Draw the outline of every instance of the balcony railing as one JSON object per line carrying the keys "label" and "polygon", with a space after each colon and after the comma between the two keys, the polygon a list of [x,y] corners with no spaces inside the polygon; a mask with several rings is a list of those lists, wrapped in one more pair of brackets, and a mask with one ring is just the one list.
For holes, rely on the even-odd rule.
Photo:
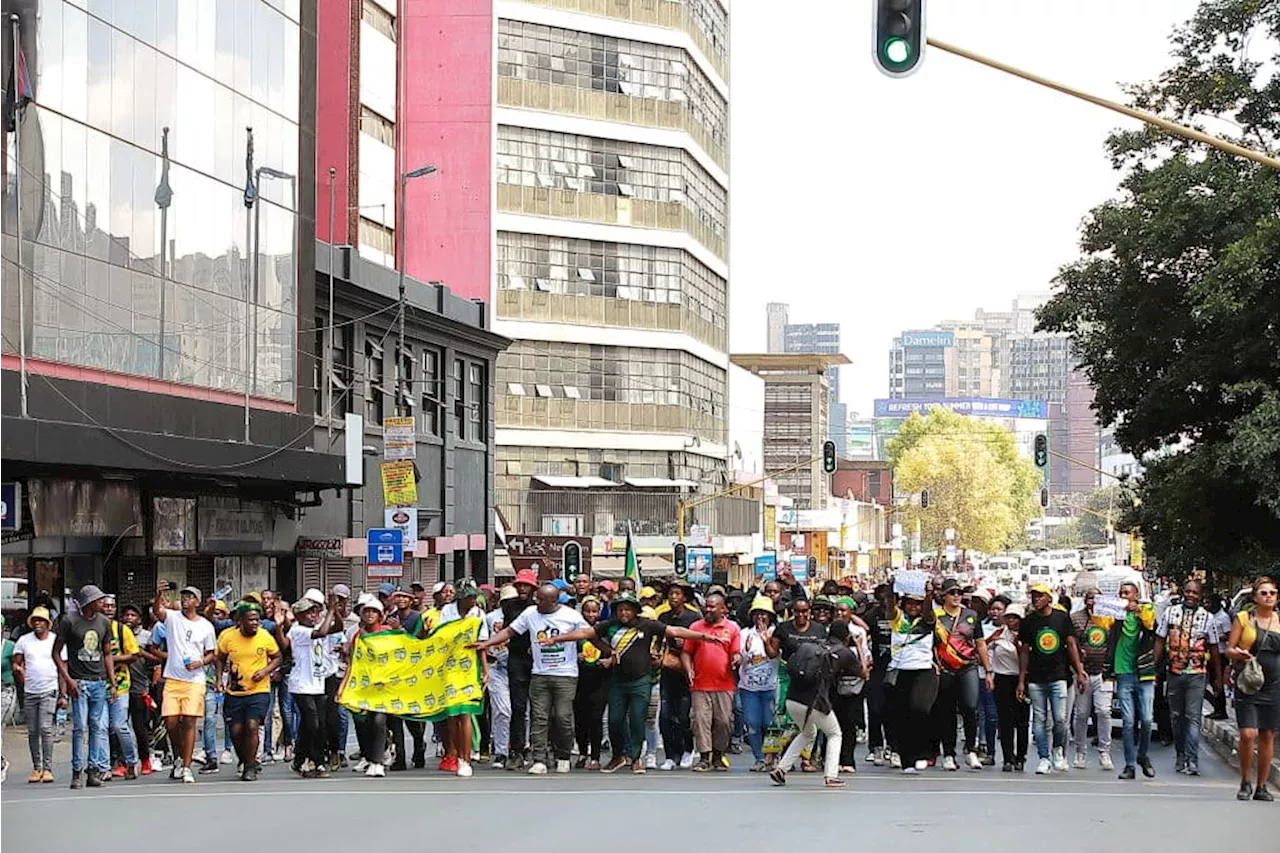
{"label": "balcony railing", "polygon": [[[626,536],[629,521],[635,536],[676,536],[677,504],[681,498],[679,494],[616,490],[497,490],[496,501],[507,523],[509,532],[551,535],[597,536]],[[686,534],[692,525],[706,525],[712,535],[732,536],[753,534],[760,530],[760,505],[758,499],[730,495],[686,511]]]}

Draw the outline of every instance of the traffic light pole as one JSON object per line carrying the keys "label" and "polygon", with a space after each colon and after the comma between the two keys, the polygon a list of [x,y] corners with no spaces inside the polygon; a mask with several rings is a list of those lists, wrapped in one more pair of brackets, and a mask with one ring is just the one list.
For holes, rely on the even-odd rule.
{"label": "traffic light pole", "polygon": [[961,57],[977,63],[1144,122],[1171,134],[1210,146],[1226,153],[1245,158],[1264,166],[1280,170],[1280,159],[1239,145],[1163,118],[1159,116],[1090,94],[1063,84],[934,38],[927,38],[926,42],[929,47]]}

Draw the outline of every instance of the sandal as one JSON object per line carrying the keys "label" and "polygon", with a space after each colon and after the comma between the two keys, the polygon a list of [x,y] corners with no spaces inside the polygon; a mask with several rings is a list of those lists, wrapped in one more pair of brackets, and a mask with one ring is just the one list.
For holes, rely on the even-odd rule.
{"label": "sandal", "polygon": [[824,786],[828,788],[842,788],[846,787],[846,782],[838,777],[828,777],[824,779]]}
{"label": "sandal", "polygon": [[692,772],[702,773],[709,772],[712,768],[710,761],[706,759],[702,759],[692,766]]}

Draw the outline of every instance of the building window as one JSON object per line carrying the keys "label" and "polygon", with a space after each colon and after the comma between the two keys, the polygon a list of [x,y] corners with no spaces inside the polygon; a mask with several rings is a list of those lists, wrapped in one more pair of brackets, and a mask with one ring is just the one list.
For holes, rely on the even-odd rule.
{"label": "building window", "polygon": [[419,422],[421,431],[426,434],[439,437],[441,426],[442,394],[440,371],[440,353],[429,348],[424,348],[422,356],[422,405]]}
{"label": "building window", "polygon": [[400,370],[397,377],[396,400],[395,409],[398,417],[409,417],[413,416],[415,404],[413,358],[412,350],[407,348],[402,352],[397,348],[396,352],[400,363]]}
{"label": "building window", "polygon": [[354,376],[353,349],[352,344],[354,329],[350,324],[337,327],[332,332],[332,366],[331,381],[332,393],[330,408],[333,418],[352,411],[352,387]]}
{"label": "building window", "polygon": [[466,407],[467,389],[464,363],[463,359],[455,359],[453,366],[455,431],[457,439],[461,441],[467,438],[466,424],[467,420]]}
{"label": "building window", "polygon": [[384,418],[385,389],[383,385],[384,377],[384,351],[382,346],[370,338],[366,338],[365,347],[365,394],[366,402],[365,419],[372,425],[380,426]]}
{"label": "building window", "polygon": [[372,0],[362,0],[361,20],[394,42],[397,38],[396,33],[397,20],[392,14]]}
{"label": "building window", "polygon": [[473,441],[484,441],[486,437],[484,427],[484,410],[486,406],[487,396],[484,392],[484,366],[478,363],[470,363],[468,366],[469,406],[471,429],[471,436]]}
{"label": "building window", "polygon": [[359,220],[359,244],[384,254],[391,258],[395,258],[395,241],[394,230],[365,217],[361,216]]}
{"label": "building window", "polygon": [[360,112],[359,130],[391,148],[395,148],[395,124],[386,118],[366,106],[361,105]]}

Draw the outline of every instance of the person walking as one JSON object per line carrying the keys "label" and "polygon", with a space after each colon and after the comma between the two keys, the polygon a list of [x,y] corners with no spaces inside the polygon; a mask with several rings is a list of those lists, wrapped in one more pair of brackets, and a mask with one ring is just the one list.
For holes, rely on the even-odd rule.
{"label": "person walking", "polygon": [[[691,697],[689,681],[681,658],[682,641],[673,638],[667,640],[662,655],[660,682],[660,710],[659,721],[665,757],[660,770],[691,769],[695,760],[693,734],[691,723]],[[656,608],[657,618],[665,624],[689,629],[700,617],[700,612],[689,602],[694,596],[694,588],[675,580],[667,587],[665,603]]]}
{"label": "person walking", "polygon": [[[1238,749],[1241,779],[1237,799],[1271,802],[1274,798],[1266,786],[1275,752],[1275,734],[1280,721],[1280,616],[1277,612],[1277,584],[1272,578],[1264,576],[1256,579],[1252,586],[1253,612],[1241,609],[1233,623],[1228,641],[1228,655],[1242,670],[1237,679],[1236,714],[1240,735]],[[1256,765],[1256,785],[1249,772]],[[1256,761],[1253,753],[1255,744],[1257,748]],[[1257,670],[1261,670],[1261,679],[1257,678]]]}
{"label": "person walking", "polygon": [[1030,705],[1018,697],[1017,690],[1021,669],[1018,637],[1025,612],[1022,604],[1010,604],[1004,609],[1003,624],[996,628],[987,636],[987,640],[994,678],[994,695],[996,703],[998,728],[1003,772],[1024,772],[1029,741]]}
{"label": "person walking", "polygon": [[1120,596],[1128,601],[1125,619],[1109,619],[1107,674],[1114,679],[1121,712],[1125,765],[1118,777],[1129,781],[1135,778],[1135,764],[1141,767],[1145,778],[1156,776],[1149,754],[1153,717],[1156,674],[1155,645],[1156,616],[1152,605],[1139,601],[1140,591],[1135,583],[1123,583],[1120,588]]}
{"label": "person walking", "polygon": [[1110,750],[1112,738],[1111,710],[1115,683],[1103,676],[1106,668],[1108,637],[1108,626],[1093,614],[1095,601],[1101,593],[1097,588],[1091,588],[1085,592],[1083,609],[1070,616],[1080,647],[1080,656],[1088,682],[1085,689],[1077,697],[1073,712],[1075,751],[1073,767],[1081,770],[1087,768],[1088,725],[1092,717],[1096,726],[1100,769],[1111,772],[1114,768]]}
{"label": "person walking", "polygon": [[216,638],[213,625],[197,612],[202,598],[198,587],[188,586],[180,589],[177,609],[166,600],[169,583],[161,581],[152,604],[152,616],[164,626],[164,638],[167,648],[164,670],[162,713],[175,754],[175,764],[170,778],[193,784],[192,761],[198,723],[203,718],[206,689],[205,667],[212,665],[216,657]]}
{"label": "person walking", "polygon": [[[116,677],[110,638],[110,620],[100,611],[107,594],[95,585],[82,586],[78,596],[79,614],[64,614],[58,622],[52,656],[71,707],[73,731],[71,788],[99,787],[110,778],[109,753],[109,694]],[[88,737],[88,755],[86,764],[85,745],[86,733]]]}
{"label": "person walking", "polygon": [[738,696],[744,712],[748,743],[755,759],[752,772],[760,772],[767,769],[764,748],[765,731],[772,722],[776,713],[779,678],[777,659],[780,653],[780,644],[774,636],[774,601],[767,596],[757,595],[751,605],[749,612],[751,623],[741,630],[741,664],[738,671]]}
{"label": "person walking", "polygon": [[[230,729],[232,742],[241,767],[241,781],[255,782],[259,772],[258,761],[259,731],[270,705],[271,675],[280,665],[282,656],[276,639],[261,627],[261,608],[255,604],[242,601],[233,612],[235,627],[223,629],[218,638],[214,682],[218,691],[225,694],[222,705],[224,718]],[[216,761],[211,753],[208,761]]]}
{"label": "person walking", "polygon": [[295,603],[292,609],[297,622],[285,633],[278,623],[275,638],[281,652],[292,650],[293,666],[287,677],[287,686],[299,712],[298,734],[291,766],[294,772],[306,778],[325,778],[329,776],[327,743],[324,736],[323,721],[327,719],[327,701],[325,687],[328,665],[325,655],[328,635],[341,630],[341,622],[336,619],[336,598],[331,592],[326,601],[323,617],[319,612],[321,605],[315,601],[316,595],[306,595]]}
{"label": "person walking", "polygon": [[1053,771],[1066,772],[1070,769],[1065,756],[1067,740],[1067,707],[1070,675],[1074,671],[1077,687],[1082,693],[1089,682],[1081,664],[1074,629],[1068,614],[1056,606],[1052,589],[1047,584],[1034,584],[1030,589],[1032,610],[1022,622],[1019,635],[1020,647],[1020,673],[1017,693],[1019,700],[1029,698],[1032,708],[1032,726],[1039,758],[1036,773],[1044,775]]}
{"label": "person walking", "polygon": [[[491,723],[491,738],[493,755],[491,766],[495,769],[503,769],[509,759],[510,751],[511,713],[511,703],[508,670],[509,651],[505,645],[488,651],[490,673],[487,694]],[[502,605],[519,595],[514,586],[507,584],[500,589],[494,608],[486,614],[485,618],[489,636],[495,634],[504,627],[506,616]]]}
{"label": "person walking", "polygon": [[[980,619],[977,612],[961,603],[963,591],[961,584],[954,578],[947,578],[941,585],[942,607],[935,612],[934,635],[935,657],[939,665],[939,686],[931,717],[933,739],[941,743],[943,754],[943,769],[956,771],[957,713],[963,721],[965,758],[967,766],[973,770],[980,770],[983,764],[977,753],[977,732],[979,693],[978,664],[986,671],[989,667],[986,643],[980,628]],[[993,685],[993,676],[986,679]]]}
{"label": "person walking", "polygon": [[701,759],[693,768],[694,772],[725,771],[729,769],[728,753],[733,727],[733,697],[736,687],[734,672],[740,661],[741,641],[738,625],[727,619],[727,604],[724,595],[715,592],[704,599],[703,619],[694,623],[689,630],[696,634],[709,635],[713,640],[686,639],[681,652],[681,659],[688,677],[691,693],[692,718],[695,747]]}
{"label": "person walking", "polygon": [[29,783],[54,783],[53,761],[54,722],[58,708],[66,706],[66,700],[59,692],[59,670],[53,656],[56,639],[51,630],[52,621],[50,611],[44,607],[36,606],[25,621],[31,631],[19,637],[13,649],[12,667],[16,683],[23,688],[25,696],[24,712],[28,722],[28,740],[32,763],[32,772],[28,779]]}
{"label": "person walking", "polygon": [[938,689],[938,671],[933,652],[934,612],[929,589],[922,596],[903,593],[898,600],[890,601],[891,610],[887,613],[891,630],[890,663],[883,682],[885,689],[885,719],[894,719],[893,725],[900,752],[900,764],[904,774],[915,774],[928,768],[929,733],[928,722]]}
{"label": "person walking", "polygon": [[1168,660],[1168,675],[1166,680],[1167,696],[1176,752],[1175,772],[1199,776],[1199,748],[1203,719],[1203,710],[1209,672],[1218,670],[1220,666],[1217,625],[1212,615],[1202,604],[1203,587],[1198,580],[1190,579],[1183,586],[1183,600],[1166,608],[1158,619],[1154,651],[1157,662]]}

